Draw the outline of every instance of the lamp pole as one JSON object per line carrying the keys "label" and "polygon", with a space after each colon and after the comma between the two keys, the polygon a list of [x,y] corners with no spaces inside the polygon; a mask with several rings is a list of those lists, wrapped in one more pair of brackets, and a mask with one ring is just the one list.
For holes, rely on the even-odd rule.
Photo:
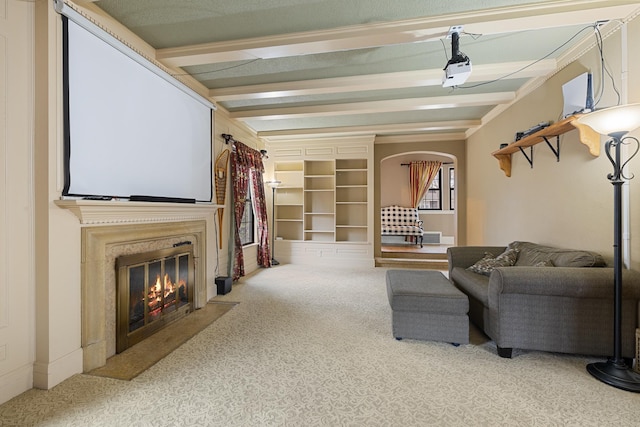
{"label": "lamp pole", "polygon": [[607,384],[627,391],[640,392],[640,375],[630,370],[622,356],[622,272],[623,268],[622,257],[622,186],[625,180],[623,169],[626,163],[621,163],[621,153],[622,137],[626,132],[608,134],[612,138],[604,144],[606,153],[615,171],[607,176],[614,187],[614,292],[614,356],[605,362],[595,362],[587,365],[587,371],[594,377]]}
{"label": "lamp pole", "polygon": [[[640,104],[630,104],[597,111],[586,115],[578,119],[579,124],[587,125],[597,132],[611,137],[605,144],[605,152],[614,170],[607,177],[614,187],[614,315],[614,328],[613,332],[614,344],[614,352],[613,357],[604,362],[591,363],[587,365],[587,370],[592,376],[609,385],[627,391],[640,392],[640,374],[633,372],[627,365],[622,355],[622,272],[623,268],[622,255],[622,184],[634,176],[625,176],[624,169],[627,164],[637,153],[640,147],[640,143],[636,138],[624,136],[629,132],[640,127]],[[625,140],[635,141],[635,151],[623,162],[621,156],[621,145],[626,144]]]}
{"label": "lamp pole", "polygon": [[271,258],[270,265],[277,265],[281,264],[275,259],[275,194],[276,188],[280,185],[281,181],[276,180],[272,180],[267,183],[272,189],[272,216],[271,239]]}

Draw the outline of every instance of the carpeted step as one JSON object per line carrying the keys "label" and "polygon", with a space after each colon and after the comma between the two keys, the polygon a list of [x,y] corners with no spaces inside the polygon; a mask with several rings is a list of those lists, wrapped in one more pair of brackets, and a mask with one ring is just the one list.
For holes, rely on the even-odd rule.
{"label": "carpeted step", "polygon": [[375,263],[376,267],[405,268],[411,268],[435,270],[448,270],[448,263],[446,259],[431,259],[397,258],[376,258]]}

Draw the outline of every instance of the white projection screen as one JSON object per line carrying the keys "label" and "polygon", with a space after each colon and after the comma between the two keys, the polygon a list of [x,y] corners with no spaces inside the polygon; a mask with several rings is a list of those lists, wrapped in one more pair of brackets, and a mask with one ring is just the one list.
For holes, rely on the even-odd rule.
{"label": "white projection screen", "polygon": [[160,199],[185,199],[177,201],[210,202],[212,197],[212,123],[213,105],[152,64],[141,65],[145,60],[139,56],[136,60],[114,47],[115,40],[107,42],[63,15],[64,39],[65,141],[65,185],[62,196],[79,197],[105,197],[128,198],[134,195]]}

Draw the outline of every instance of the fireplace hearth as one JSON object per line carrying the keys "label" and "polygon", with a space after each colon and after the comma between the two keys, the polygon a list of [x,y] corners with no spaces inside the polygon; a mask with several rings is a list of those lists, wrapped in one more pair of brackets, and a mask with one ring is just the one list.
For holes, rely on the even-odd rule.
{"label": "fireplace hearth", "polygon": [[169,248],[118,257],[116,261],[117,300],[116,309],[116,352],[120,353],[148,337],[169,324],[185,316],[193,310],[195,270],[193,248],[189,241]]}

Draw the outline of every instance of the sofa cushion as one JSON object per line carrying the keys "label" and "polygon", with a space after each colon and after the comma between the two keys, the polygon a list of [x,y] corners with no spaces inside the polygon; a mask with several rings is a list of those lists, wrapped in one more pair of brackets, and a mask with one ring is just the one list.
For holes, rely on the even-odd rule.
{"label": "sofa cushion", "polygon": [[594,252],[569,249],[564,249],[539,245],[534,243],[516,241],[509,244],[508,248],[520,250],[515,266],[533,266],[542,261],[551,260],[554,266],[559,267],[604,267],[606,264],[602,256]]}
{"label": "sofa cushion", "polygon": [[489,277],[469,271],[470,270],[460,267],[454,267],[451,272],[451,278],[458,288],[459,288],[465,293],[473,297],[479,301],[481,301],[484,306],[488,307],[488,295]]}
{"label": "sofa cushion", "polygon": [[473,272],[489,276],[496,267],[506,267],[515,265],[518,254],[518,249],[507,249],[497,257],[486,251],[484,257],[467,269]]}

